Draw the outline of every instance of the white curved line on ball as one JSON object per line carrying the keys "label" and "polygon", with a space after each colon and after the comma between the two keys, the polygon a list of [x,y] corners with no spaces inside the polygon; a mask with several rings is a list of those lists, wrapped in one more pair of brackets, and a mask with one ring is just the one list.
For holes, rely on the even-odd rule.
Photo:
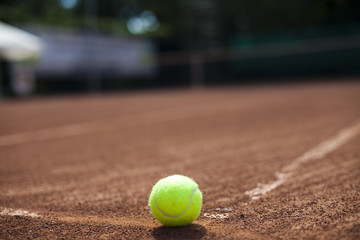
{"label": "white curved line on ball", "polygon": [[190,207],[190,206],[192,202],[193,196],[197,189],[198,191],[198,188],[196,188],[192,191],[191,196],[189,203],[187,207],[181,214],[174,216],[169,215],[164,212],[158,205],[156,200],[158,192],[161,187],[161,186],[157,189],[155,197],[155,204],[158,210],[165,216],[171,218],[176,218],[180,217],[186,213]]}

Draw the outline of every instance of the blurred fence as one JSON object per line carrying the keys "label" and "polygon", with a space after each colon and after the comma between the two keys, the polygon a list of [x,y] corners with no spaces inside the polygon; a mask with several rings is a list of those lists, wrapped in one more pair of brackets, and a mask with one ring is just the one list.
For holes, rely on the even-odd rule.
{"label": "blurred fence", "polygon": [[[317,76],[356,75],[360,74],[360,25],[351,25],[320,29],[310,29],[290,33],[266,34],[238,37],[234,38],[229,44],[228,48],[209,49],[198,51],[188,51],[163,53],[159,57],[160,68],[167,69],[167,73],[173,71],[173,78],[177,76],[185,77],[183,72],[186,72],[192,85],[197,86],[204,84],[219,83],[233,80],[239,82],[243,80],[255,78],[294,77]],[[167,75],[167,77],[171,79],[171,76]]]}
{"label": "blurred fence", "polygon": [[[32,29],[33,33],[40,37],[44,43],[44,54],[32,72],[28,65],[15,64],[0,60],[1,75],[4,92],[12,88],[14,92],[28,92],[21,89],[35,89],[43,93],[58,91],[66,92],[73,91],[97,91],[152,87],[177,86],[190,86],[197,87],[207,85],[216,85],[230,83],[259,82],[279,80],[290,81],[295,78],[303,78],[318,76],[324,77],[360,75],[360,25],[348,25],[334,27],[307,29],[284,33],[274,33],[249,35],[245,34],[233,37],[224,48],[166,52],[156,52],[155,43],[150,39],[142,38],[117,37],[104,34],[91,34],[84,32],[72,32],[44,29],[40,30]],[[31,80],[36,77],[36,81]]]}

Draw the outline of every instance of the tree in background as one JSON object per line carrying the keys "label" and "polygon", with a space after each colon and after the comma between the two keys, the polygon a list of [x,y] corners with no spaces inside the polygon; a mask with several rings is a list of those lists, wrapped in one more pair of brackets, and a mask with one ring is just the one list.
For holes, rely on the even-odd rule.
{"label": "tree in background", "polygon": [[[91,1],[96,4],[97,14],[97,30],[122,35],[132,35],[154,37],[164,44],[163,50],[184,49],[196,49],[226,46],[227,40],[235,35],[246,35],[263,32],[286,31],[303,28],[337,24],[360,23],[360,1],[356,0],[273,0],[181,0],[161,1],[139,0],[34,0],[1,0],[0,5],[0,20],[14,24],[35,24],[45,26],[85,29],[86,25],[85,11],[87,2]],[[153,27],[147,27],[152,31],[146,31],[146,16],[153,22],[155,17],[157,21]],[[131,25],[135,30],[131,32]]]}

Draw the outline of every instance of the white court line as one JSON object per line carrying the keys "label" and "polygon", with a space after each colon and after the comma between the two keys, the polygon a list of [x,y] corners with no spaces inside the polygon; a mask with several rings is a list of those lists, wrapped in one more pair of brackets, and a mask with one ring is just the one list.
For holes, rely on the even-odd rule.
{"label": "white court line", "polygon": [[61,126],[43,129],[0,136],[0,147],[26,143],[37,141],[47,140],[81,135],[105,131],[115,130],[125,126],[121,125],[125,122],[129,126],[135,126],[152,123],[160,123],[170,121],[185,119],[190,115],[191,117],[196,116],[202,116],[219,111],[223,112],[232,111],[239,108],[236,102],[235,103],[224,106],[223,102],[217,102],[219,103],[209,105],[208,103],[201,103],[197,105],[193,105],[190,109],[186,106],[176,108],[159,110],[151,112],[140,114],[117,117],[74,124],[65,125]]}
{"label": "white court line", "polygon": [[259,183],[256,188],[245,192],[252,200],[256,200],[265,195],[269,192],[275,189],[284,183],[294,174],[296,169],[302,164],[309,161],[323,158],[325,156],[336,149],[343,144],[359,133],[360,133],[360,123],[359,121],[352,126],[342,130],[335,136],[321,143],[314,148],[306,152],[302,155],[294,160],[290,165],[286,166],[279,172],[275,174],[276,178],[274,181],[264,184]]}
{"label": "white court line", "polygon": [[81,135],[99,131],[110,130],[112,129],[108,126],[104,125],[103,127],[96,123],[82,123],[80,124],[75,124],[58,127],[44,129],[28,132],[19,133],[8,135],[0,136],[0,147],[5,146],[24,143],[35,141],[38,141],[65,137]]}
{"label": "white court line", "polygon": [[23,216],[34,217],[38,217],[42,216],[38,214],[37,213],[31,212],[25,210],[19,209],[15,210],[10,208],[0,208],[0,215],[5,216]]}

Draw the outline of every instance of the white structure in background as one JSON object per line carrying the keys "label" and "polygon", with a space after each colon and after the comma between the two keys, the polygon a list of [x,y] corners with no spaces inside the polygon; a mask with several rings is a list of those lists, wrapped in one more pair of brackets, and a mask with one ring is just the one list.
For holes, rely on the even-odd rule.
{"label": "white structure in background", "polygon": [[36,65],[36,76],[47,81],[56,81],[60,79],[69,79],[74,81],[82,77],[86,76],[89,71],[98,73],[101,78],[118,78],[119,82],[123,78],[139,77],[144,78],[152,77],[155,73],[156,69],[156,55],[154,44],[149,39],[120,36],[115,36],[108,34],[87,34],[83,32],[71,30],[46,28],[30,29],[30,31],[40,37],[44,45],[44,52],[41,58]]}
{"label": "white structure in background", "polygon": [[[37,37],[27,32],[4,23],[0,22],[0,61],[7,64],[1,64],[0,66],[7,66],[7,69],[0,69],[0,91],[4,92],[5,81],[8,81],[8,90],[14,94],[20,96],[24,96],[29,94],[33,91],[34,85],[34,64],[39,57],[41,56],[43,47],[41,40]],[[9,79],[3,79],[5,75]],[[3,72],[7,71],[6,74]]]}
{"label": "white structure in background", "polygon": [[27,32],[0,22],[0,95],[5,92],[20,96],[25,96],[31,94],[36,85],[35,78],[44,82],[62,80],[66,79],[72,81],[81,81],[85,80],[87,75],[96,73],[100,79],[113,79],[121,81],[122,79],[151,78],[156,74],[157,67],[156,50],[153,42],[149,39],[120,36],[116,36],[108,34],[94,34],[81,31],[40,27],[26,27]]}

